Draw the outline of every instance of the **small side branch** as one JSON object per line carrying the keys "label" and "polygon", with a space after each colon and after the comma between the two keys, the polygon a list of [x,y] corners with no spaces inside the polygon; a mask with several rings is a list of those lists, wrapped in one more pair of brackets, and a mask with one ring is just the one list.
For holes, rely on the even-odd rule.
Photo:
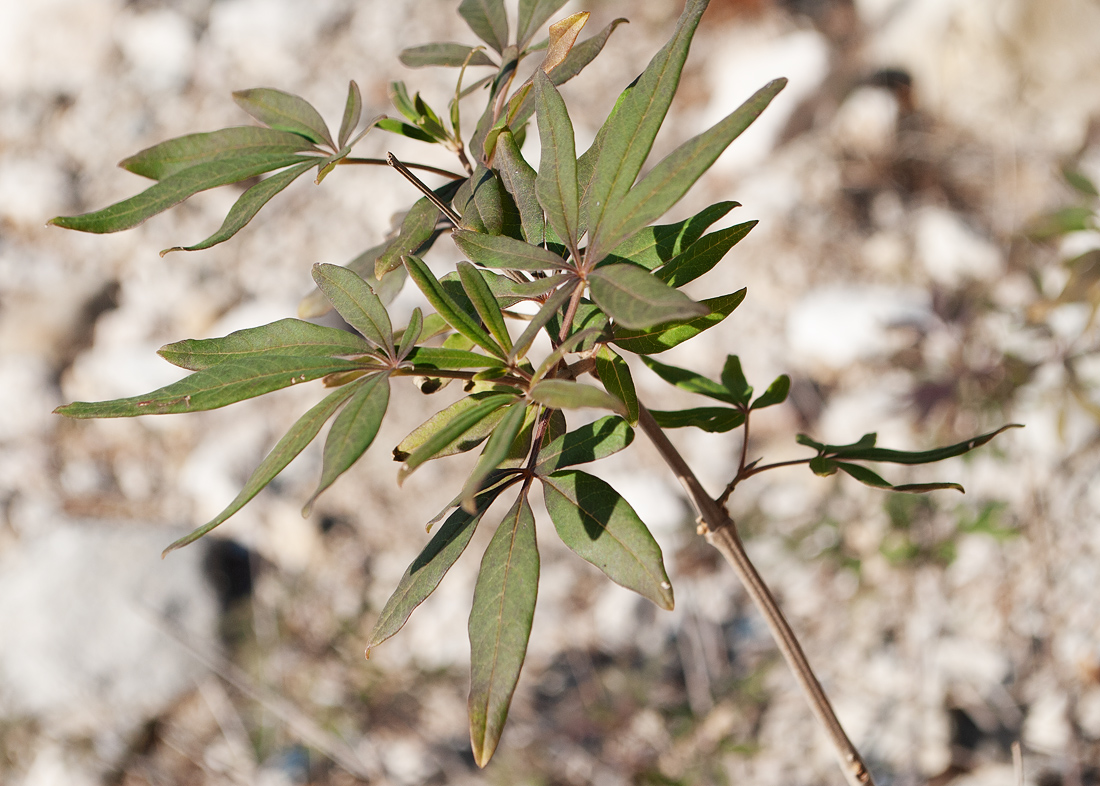
{"label": "small side branch", "polygon": [[397,159],[392,153],[387,153],[387,163],[401,174],[430,200],[456,227],[460,224],[460,217],[447,205],[427,186],[404,164]]}

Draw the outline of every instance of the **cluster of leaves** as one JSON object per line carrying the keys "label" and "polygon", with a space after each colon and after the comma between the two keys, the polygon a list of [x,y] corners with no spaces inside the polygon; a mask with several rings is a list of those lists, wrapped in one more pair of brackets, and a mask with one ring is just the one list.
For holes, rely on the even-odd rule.
{"label": "cluster of leaves", "polygon": [[[433,191],[400,162],[389,160],[425,192],[404,217],[394,238],[365,252],[347,267],[316,265],[312,275],[320,291],[301,307],[307,317],[333,307],[355,333],[291,318],[213,339],[182,341],[162,348],[160,355],[193,374],[144,396],[60,407],[70,417],[123,417],[207,410],[315,379],[334,389],[290,428],[223,512],[165,550],[191,543],[229,518],[275,477],[332,420],[324,447],[321,479],[305,510],[372,444],[388,409],[391,385],[400,377],[416,378],[425,394],[459,379],[466,395],[427,420],[396,447],[400,481],[426,462],[484,446],[470,477],[433,523],[444,522],[403,576],[370,635],[367,652],[397,632],[463,552],[490,507],[509,490],[517,491],[482,557],[469,625],[472,652],[471,733],[477,763],[487,764],[499,740],[530,637],[538,583],[539,557],[529,493],[537,480],[557,534],[568,547],[616,582],[669,609],[674,601],[659,545],[636,512],[606,481],[577,468],[630,446],[638,422],[723,433],[747,424],[751,412],[784,402],[791,380],[783,375],[755,400],[735,355],[728,359],[719,383],[652,358],[723,321],[744,299],[745,289],[695,302],[680,289],[711,270],[756,222],[707,231],[738,204],[723,201],[677,223],[655,225],[783,88],[786,80],[771,81],[720,122],[683,143],[642,175],[652,144],[667,113],[707,0],[688,0],[671,38],[620,96],[589,149],[578,156],[569,112],[556,87],[578,73],[600,52],[620,20],[578,44],[588,14],[576,14],[553,24],[545,42],[529,43],[565,0],[522,0],[513,37],[501,0],[463,0],[458,12],[492,52],[452,42],[406,49],[404,63],[461,68],[447,121],[399,82],[390,91],[403,120],[379,117],[366,125],[451,148],[466,171]],[[238,103],[266,126],[233,128],[169,140],[122,162],[126,169],[159,181],[144,193],[98,212],[53,220],[60,226],[99,233],[127,228],[199,191],[274,171],[239,197],[218,233],[188,250],[220,243],[242,228],[266,202],[307,169],[318,167],[318,182],[338,164],[377,161],[349,157],[363,104],[353,81],[340,131],[335,141],[317,112],[300,98],[266,88],[236,93]],[[940,451],[905,453],[875,448],[873,435],[846,447],[800,440],[818,453],[804,462],[821,475],[841,470],[868,484],[900,491],[923,491],[955,485],[892,486],[855,460],[920,464],[958,455],[992,438],[996,432]],[[648,410],[638,401],[626,352],[672,384],[726,405],[675,411]],[[407,325],[395,331],[385,304],[409,277],[435,312],[414,310]],[[436,278],[421,257],[447,231],[465,258],[453,273]],[[460,102],[480,89],[488,95],[468,146],[462,139]],[[520,151],[530,117],[536,117],[542,150],[536,170]],[[564,412],[586,407],[608,414],[570,431]],[[513,90],[522,60],[544,50],[543,62]],[[531,356],[535,338],[544,331],[551,342],[549,355]],[[463,90],[465,69],[483,67],[492,72]],[[737,480],[766,468],[743,461]]]}

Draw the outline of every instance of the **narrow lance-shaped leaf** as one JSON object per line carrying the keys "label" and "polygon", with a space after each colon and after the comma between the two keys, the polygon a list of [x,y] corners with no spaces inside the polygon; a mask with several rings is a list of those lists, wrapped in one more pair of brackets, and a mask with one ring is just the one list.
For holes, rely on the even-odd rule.
{"label": "narrow lance-shaped leaf", "polygon": [[439,136],[434,136],[423,130],[420,127],[391,118],[382,118],[377,122],[377,126],[383,130],[412,139],[428,143],[435,143],[441,141]]}
{"label": "narrow lance-shaped leaf", "polygon": [[893,485],[871,470],[863,466],[844,462],[832,462],[842,471],[864,484],[876,488],[905,493],[924,493],[937,490],[954,490],[964,493],[964,487],[957,483],[945,482]]}
{"label": "narrow lance-shaped leaf", "polygon": [[462,260],[457,267],[464,289],[474,306],[483,323],[502,348],[511,351],[512,344],[501,309],[487,282],[473,265]]}
{"label": "narrow lance-shaped leaf", "polygon": [[507,17],[502,0],[463,0],[458,9],[459,13],[478,37],[500,54],[508,43],[508,28]]}
{"label": "narrow lance-shaped leaf", "polygon": [[357,389],[340,414],[334,421],[327,438],[324,450],[322,476],[317,489],[303,508],[303,517],[308,515],[314,502],[333,482],[356,462],[373,442],[387,411],[389,399],[389,374],[379,373],[367,377],[353,384]]}
{"label": "narrow lance-shaped leaf", "polygon": [[617,325],[614,333],[613,342],[619,347],[637,354],[655,354],[663,352],[688,340],[723,321],[745,299],[746,289],[742,289],[737,292],[724,296],[701,300],[702,305],[710,309],[710,314],[686,321],[680,321],[643,330],[629,330]]}
{"label": "narrow lance-shaped leaf", "polygon": [[404,256],[404,261],[411,277],[437,312],[457,331],[490,353],[502,358],[506,357],[507,353],[449,297],[443,288],[424,262],[414,255]]}
{"label": "narrow lance-shaped leaf", "polygon": [[[436,413],[406,436],[393,450],[394,461],[404,462],[414,452],[458,416],[476,406],[494,392],[479,392],[462,398]],[[432,458],[442,458],[471,450],[484,441],[498,425],[506,413],[500,408],[484,417],[477,423],[460,434],[448,444],[435,452]]]}
{"label": "narrow lance-shaped leaf", "polygon": [[312,270],[312,275],[317,285],[330,300],[341,317],[366,338],[369,342],[383,349],[391,359],[395,355],[391,322],[385,308],[376,294],[362,278],[346,268],[329,264],[315,264]]}
{"label": "narrow lance-shaped leaf", "polygon": [[[385,241],[362,252],[343,266],[357,274],[366,281],[385,304],[391,303],[396,297],[403,285],[407,275],[403,268],[399,268],[379,281],[374,274],[376,260],[390,243]],[[333,310],[331,303],[320,289],[315,289],[301,300],[298,307],[298,317],[302,319],[315,319],[328,313]]]}
{"label": "narrow lance-shaped leaf", "polygon": [[596,461],[621,451],[631,444],[634,438],[634,431],[623,418],[616,416],[606,416],[594,422],[562,435],[551,441],[539,451],[535,471],[538,475],[546,475],[569,466]]}
{"label": "narrow lance-shaped leaf", "polygon": [[407,67],[416,68],[431,66],[453,67],[472,66],[492,66],[496,65],[485,52],[463,44],[448,42],[439,42],[404,49],[399,56],[400,62]]}
{"label": "narrow lance-shaped leaf", "polygon": [[524,237],[531,246],[541,246],[545,239],[545,217],[537,196],[536,187],[537,174],[523,157],[515,138],[510,129],[506,129],[498,136],[496,151],[496,163],[502,182],[515,201],[520,214]]}
{"label": "narrow lance-shaped leaf", "polygon": [[275,478],[316,436],[323,425],[355,391],[354,386],[345,386],[329,395],[300,418],[282,438],[254,471],[242,489],[230,504],[211,521],[169,545],[162,553],[162,557],[176,549],[194,542],[224,522],[244,506]]}
{"label": "narrow lance-shaped leaf", "polygon": [[436,457],[442,450],[470,430],[490,414],[516,400],[516,396],[507,394],[495,394],[480,400],[473,406],[458,413],[409,455],[399,473],[399,482],[403,482],[405,478],[426,461]]}
{"label": "narrow lance-shaped leaf", "polygon": [[743,406],[748,406],[753,393],[753,388],[748,383],[742,369],[739,357],[735,355],[728,355],[724,364],[720,377],[722,384],[732,398],[730,402]]}
{"label": "narrow lance-shaped leaf", "polygon": [[527,412],[527,407],[518,402],[508,408],[498,427],[493,430],[478,461],[466,482],[461,495],[461,506],[468,510],[473,510],[475,495],[481,490],[484,483],[493,471],[497,469],[508,456],[514,441],[522,428]]}
{"label": "narrow lance-shaped leaf", "polygon": [[648,272],[636,266],[627,264],[616,264],[595,269],[588,277],[592,297],[601,308],[618,323],[627,328],[642,329],[676,320],[704,316],[707,312],[707,307],[692,300],[681,292],[672,288]]}
{"label": "narrow lance-shaped leaf", "polygon": [[531,399],[554,409],[596,408],[609,410],[625,415],[626,411],[621,401],[603,390],[590,385],[563,379],[549,379],[538,382],[528,394]]}
{"label": "narrow lance-shaped leaf", "polygon": [[784,374],[775,379],[765,392],[752,403],[750,409],[754,410],[779,404],[786,400],[790,387],[791,381],[789,376]]}
{"label": "narrow lance-shaped leaf", "polygon": [[708,272],[717,265],[733,246],[740,242],[758,222],[749,221],[707,235],[690,246],[687,250],[673,258],[664,266],[655,272],[656,276],[673,287],[681,287]]}
{"label": "narrow lance-shaped leaf", "polygon": [[596,369],[600,379],[607,391],[621,400],[626,408],[627,418],[631,425],[637,425],[639,416],[639,405],[632,377],[626,361],[606,345],[601,345],[595,356]]}
{"label": "narrow lance-shaped leaf", "polygon": [[257,88],[233,92],[233,97],[237,104],[253,117],[272,128],[299,134],[316,143],[327,143],[333,150],[337,148],[322,117],[308,102],[298,96],[271,88]]}
{"label": "narrow lance-shaped leaf", "polygon": [[564,101],[545,73],[537,70],[533,80],[541,145],[541,159],[536,184],[537,195],[550,224],[575,255],[577,249],[579,214],[579,194],[576,167],[576,156],[573,130]]}
{"label": "narrow lance-shaped leaf", "polygon": [[672,610],[674,603],[672,588],[665,570],[660,548],[633,508],[605,481],[578,470],[564,470],[542,478],[547,510],[561,539],[570,549],[602,571],[613,581],[644,596],[663,608]]}
{"label": "narrow lance-shaped leaf", "polygon": [[591,230],[590,261],[602,259],[607,252],[622,240],[658,218],[674,205],[709,168],[730,143],[756,119],[786,84],[786,79],[776,79],[766,85],[737,109],[713,127],[684,143],[660,162],[634,187],[619,200],[609,205],[598,230]]}
{"label": "narrow lance-shaped leaf", "polygon": [[100,234],[117,232],[137,226],[152,216],[171,208],[198,192],[248,179],[277,169],[307,162],[316,163],[316,159],[290,153],[264,153],[243,154],[234,158],[207,162],[185,169],[167,177],[135,196],[94,212],[79,215],[53,218],[49,223],[65,228]]}
{"label": "narrow lance-shaped leaf", "polygon": [[[708,0],[687,0],[672,37],[651,60],[620,107],[608,120],[608,128],[595,169],[588,197],[588,227],[590,236],[606,236],[603,230],[603,215],[624,199],[642,168],[675,94],[692,39]],[[609,250],[615,243],[610,243],[604,247]]]}
{"label": "narrow lance-shaped leaf", "polygon": [[157,353],[173,365],[196,371],[228,361],[263,355],[319,357],[360,354],[371,351],[371,346],[357,336],[346,331],[288,318],[262,326],[233,332],[223,338],[201,339],[190,339],[165,345]]}
{"label": "narrow lance-shaped leaf", "polygon": [[121,161],[119,166],[135,174],[156,180],[161,180],[196,165],[252,155],[285,156],[303,152],[320,151],[308,140],[297,134],[255,126],[237,126],[210,132],[190,134],[159,143]]}
{"label": "narrow lance-shaped leaf", "polygon": [[532,271],[537,271],[572,268],[567,262],[549,250],[504,235],[493,236],[462,229],[452,231],[453,238],[460,251],[475,263],[491,268]]}
{"label": "narrow lance-shaped leaf", "polygon": [[[431,201],[424,197],[415,202],[402,221],[399,233],[376,258],[374,271],[375,277],[381,280],[387,273],[402,267],[402,258],[405,254],[424,253],[432,242],[441,213]],[[464,181],[455,181],[432,191],[443,203],[449,203]]]}
{"label": "narrow lance-shaped leaf", "polygon": [[95,418],[128,417],[155,414],[172,414],[213,409],[331,374],[360,368],[357,364],[331,358],[263,356],[242,358],[224,362],[194,373],[177,382],[144,395],[101,402],[77,402],[56,408],[55,412],[72,418]]}
{"label": "narrow lance-shaped leaf", "polygon": [[314,166],[316,162],[304,162],[272,175],[246,190],[233,205],[218,231],[201,242],[190,246],[169,248],[159,252],[162,257],[173,251],[190,251],[203,250],[226,241],[248,224],[264,205],[301,175]]}
{"label": "narrow lance-shaped leaf", "polygon": [[338,136],[338,146],[341,150],[347,143],[359,122],[362,113],[363,103],[360,90],[355,80],[350,80],[344,113],[342,118]]}
{"label": "narrow lance-shaped leaf", "polygon": [[625,259],[651,270],[671,262],[674,258],[688,250],[700,239],[707,228],[740,205],[732,201],[724,201],[709,206],[690,218],[670,224],[647,226],[634,233],[620,243],[610,252],[609,257]]}
{"label": "narrow lance-shaped leaf", "polygon": [[397,348],[397,359],[400,361],[406,358],[415,346],[421,335],[424,324],[422,312],[420,307],[414,308],[407,326],[402,333],[399,346]]}
{"label": "narrow lance-shaped leaf", "polygon": [[715,407],[705,407],[682,410],[670,411],[650,410],[650,414],[661,428],[672,428],[695,427],[710,433],[724,433],[740,426],[745,422],[744,413],[736,409]]}
{"label": "narrow lance-shaped leaf", "polygon": [[418,370],[430,371],[435,370],[450,370],[484,368],[501,367],[501,359],[465,350],[443,347],[425,347],[421,346],[413,348],[406,359]]}
{"label": "narrow lance-shaped leaf", "polygon": [[522,50],[538,31],[568,0],[520,0],[517,30],[517,43]]}
{"label": "narrow lance-shaped leaf", "polygon": [[567,284],[559,289],[550,296],[529,323],[527,327],[516,340],[508,358],[509,362],[513,362],[517,359],[525,356],[541,329],[551,321],[566,304],[580,282],[576,282],[571,285]]}
{"label": "narrow lance-shaped leaf", "polygon": [[473,753],[477,766],[484,767],[492,757],[505,725],[510,704],[524,661],[536,604],[539,573],[539,558],[536,541],[534,515],[524,492],[504,517],[484,554],[475,588],[469,622],[469,635],[471,647],[471,687],[468,705]]}
{"label": "narrow lance-shaped leaf", "polygon": [[1009,424],[996,430],[953,445],[927,451],[911,452],[857,445],[849,447],[825,446],[827,453],[840,459],[884,462],[911,465],[932,463],[964,454],[987,443],[1000,434],[1011,428],[1022,428],[1021,424]]}
{"label": "narrow lance-shaped leaf", "polygon": [[380,614],[368,638],[365,652],[369,658],[370,651],[400,630],[414,610],[434,591],[446,573],[461,555],[472,537],[484,513],[506,486],[501,485],[487,490],[477,497],[477,512],[472,514],[460,509],[454,511],[421,552],[408,567]]}
{"label": "narrow lance-shaped leaf", "polygon": [[530,385],[535,385],[548,373],[557,366],[566,354],[581,351],[577,349],[587,341],[594,341],[600,331],[596,329],[586,329],[569,336],[556,347],[542,361],[531,378]]}
{"label": "narrow lance-shaped leaf", "polygon": [[656,373],[667,382],[686,391],[702,395],[734,405],[739,404],[738,396],[733,394],[723,386],[705,377],[690,371],[669,365],[663,364],[646,356],[640,356],[643,363]]}

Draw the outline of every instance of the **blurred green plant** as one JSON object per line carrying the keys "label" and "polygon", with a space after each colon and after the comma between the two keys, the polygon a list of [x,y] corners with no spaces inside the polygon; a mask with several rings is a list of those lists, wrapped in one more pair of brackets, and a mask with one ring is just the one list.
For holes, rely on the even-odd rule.
{"label": "blurred green plant", "polygon": [[[724,505],[740,481],[773,468],[804,463],[820,476],[842,472],[870,486],[899,493],[962,488],[953,483],[891,485],[867,463],[924,464],[967,453],[1011,426],[941,449],[909,453],[877,447],[873,433],[849,445],[829,445],[798,436],[815,455],[771,465],[747,459],[750,416],[786,400],[791,380],[783,374],[756,397],[735,355],[729,355],[718,381],[652,359],[725,320],[744,299],[745,289],[695,302],[679,289],[708,272],[755,226],[751,221],[707,233],[737,202],[720,202],[683,221],[655,226],[785,86],[784,78],[766,84],[727,117],[683,143],[642,175],[652,145],[667,113],[707,0],[688,0],[669,41],[620,95],[589,149],[578,156],[569,111],[557,89],[598,56],[622,18],[588,39],[578,40],[589,14],[576,13],[550,25],[548,38],[531,42],[565,0],[521,0],[514,32],[500,0],[463,0],[458,11],[482,44],[432,43],[403,51],[403,64],[459,68],[453,97],[442,114],[399,81],[391,84],[390,97],[402,118],[378,116],[362,124],[363,100],[353,81],[337,135],[304,99],[268,87],[237,92],[233,97],[261,126],[241,126],[169,140],[125,159],[122,167],[156,181],[147,191],[96,212],[52,219],[57,226],[98,233],[126,230],[203,190],[269,175],[244,191],[217,232],[198,243],[164,250],[200,250],[228,240],[295,179],[314,169],[318,184],[339,166],[389,164],[422,190],[391,240],[366,251],[346,267],[317,264],[312,273],[319,291],[302,302],[300,316],[210,339],[180,341],[161,348],[161,357],[193,374],[146,395],[104,402],[67,404],[57,411],[71,418],[123,417],[208,410],[316,379],[333,390],[290,428],[223,512],[165,550],[186,546],[223,523],[282,471],[330,421],[319,484],[304,510],[357,461],[375,439],[389,406],[391,386],[403,378],[418,379],[424,394],[460,379],[466,396],[429,418],[395,448],[399,482],[428,461],[484,446],[471,475],[432,523],[444,522],[403,576],[366,642],[368,652],[398,631],[462,554],[487,511],[507,492],[515,493],[483,555],[469,622],[471,652],[470,731],[475,761],[486,765],[500,740],[531,632],[540,570],[530,491],[540,483],[549,517],[563,543],[613,580],[669,610],[674,603],[660,547],[638,514],[608,482],[577,468],[628,448],[640,427],[684,486],[698,513],[701,533],[728,559],[758,605],[832,741],[850,784],[872,783],[870,772],[843,731],[787,622],[745,553]],[[706,491],[663,430],[690,427],[717,433],[743,429],[739,470],[717,499]],[[353,147],[373,128],[453,150],[463,171],[351,155]],[[636,395],[628,354],[672,385],[717,403],[680,410],[650,410]],[[407,325],[394,329],[386,306],[409,277],[435,312],[414,311]],[[440,279],[422,258],[447,233],[466,259]],[[485,105],[467,142],[462,126],[462,98],[478,93]],[[535,117],[542,146],[537,169],[520,152],[530,118]],[[579,409],[605,410],[605,416],[570,431],[564,412]],[[333,307],[354,332],[306,322]],[[542,61],[516,86],[523,61],[542,51]],[[531,353],[539,332],[550,340],[549,354]],[[422,183],[417,171],[446,179],[436,189]],[[483,68],[489,73],[464,87],[466,71]]]}

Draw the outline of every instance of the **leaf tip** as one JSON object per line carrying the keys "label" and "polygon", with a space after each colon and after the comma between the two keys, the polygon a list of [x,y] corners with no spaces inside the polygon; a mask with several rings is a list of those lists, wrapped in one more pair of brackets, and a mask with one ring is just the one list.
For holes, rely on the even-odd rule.
{"label": "leaf tip", "polygon": [[171,247],[160,251],[159,254],[160,258],[164,258],[168,254],[177,251],[184,251],[188,249],[178,246],[174,247]]}

